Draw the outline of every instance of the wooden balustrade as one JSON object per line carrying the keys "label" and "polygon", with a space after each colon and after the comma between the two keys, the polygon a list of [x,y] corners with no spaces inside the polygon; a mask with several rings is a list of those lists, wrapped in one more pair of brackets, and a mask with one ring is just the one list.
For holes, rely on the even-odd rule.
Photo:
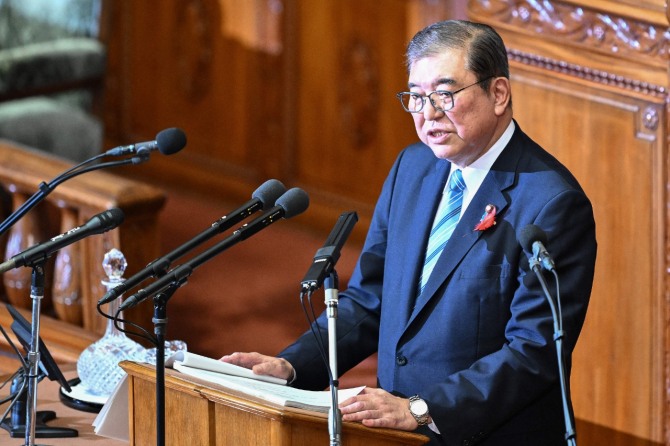
{"label": "wooden balustrade", "polygon": [[[166,200],[163,190],[98,169],[61,183],[41,202],[16,222],[0,240],[0,252],[7,258],[29,247],[81,225],[97,214],[116,206],[125,212],[124,222],[113,230],[81,240],[61,250],[46,263],[46,283],[42,309],[43,318],[48,325],[53,318],[56,327],[62,327],[64,321],[71,330],[44,330],[53,337],[52,342],[68,345],[72,341],[58,337],[80,336],[87,340],[99,337],[104,331],[107,320],[97,312],[97,303],[107,289],[100,282],[106,278],[102,265],[104,254],[114,247],[123,252],[129,264],[124,277],[129,277],[160,255],[159,249],[158,214]],[[0,139],[0,192],[2,218],[6,217],[37,191],[42,182],[48,183],[72,166],[72,162]],[[4,272],[2,283],[2,298],[16,307],[30,310],[32,306],[30,295],[32,268],[23,267]],[[152,306],[137,306],[126,315],[127,319],[151,330]]]}

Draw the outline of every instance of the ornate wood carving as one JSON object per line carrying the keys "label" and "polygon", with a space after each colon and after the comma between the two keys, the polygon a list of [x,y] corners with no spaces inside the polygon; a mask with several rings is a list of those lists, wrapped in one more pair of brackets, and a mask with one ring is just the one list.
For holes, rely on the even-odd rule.
{"label": "ornate wood carving", "polygon": [[180,75],[180,87],[185,97],[190,101],[197,102],[207,95],[211,83],[212,75],[213,40],[214,36],[208,17],[210,18],[208,2],[204,0],[189,0],[175,3],[177,10],[173,37],[176,67]]}
{"label": "ornate wood carving", "polygon": [[615,15],[602,10],[581,7],[559,1],[483,0],[472,1],[470,9],[479,14],[484,14],[518,28],[523,32],[531,31],[552,39],[558,39],[586,47],[591,51],[596,50],[608,53],[615,53],[624,57],[637,58],[642,57],[669,61],[670,33],[666,26]]}
{"label": "ornate wood carving", "polygon": [[508,56],[511,61],[516,61],[523,64],[542,68],[579,78],[607,85],[661,98],[665,97],[669,90],[663,86],[650,84],[650,83],[633,79],[629,79],[623,76],[596,69],[549,58],[512,49],[508,49]]}
{"label": "ornate wood carving", "polygon": [[379,94],[379,76],[377,59],[374,49],[364,40],[354,37],[344,48],[342,55],[342,71],[339,94],[339,101],[340,115],[342,122],[342,128],[349,129],[347,133],[354,147],[360,149],[373,142],[374,136],[378,129],[378,116],[376,109],[380,101]]}

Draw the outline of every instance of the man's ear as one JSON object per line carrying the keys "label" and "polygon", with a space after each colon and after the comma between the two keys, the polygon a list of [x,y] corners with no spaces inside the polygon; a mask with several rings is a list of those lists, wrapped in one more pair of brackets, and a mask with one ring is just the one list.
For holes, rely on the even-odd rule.
{"label": "man's ear", "polygon": [[495,113],[498,115],[502,115],[506,110],[511,102],[511,85],[509,79],[502,77],[498,77],[493,80],[491,87],[491,91],[494,101]]}

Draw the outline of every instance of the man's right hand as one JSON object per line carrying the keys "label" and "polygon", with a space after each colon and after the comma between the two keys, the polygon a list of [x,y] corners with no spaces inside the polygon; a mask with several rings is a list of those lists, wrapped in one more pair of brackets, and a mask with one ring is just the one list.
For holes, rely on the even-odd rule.
{"label": "man's right hand", "polygon": [[265,375],[285,379],[290,383],[294,377],[294,370],[291,364],[284,359],[260,354],[255,352],[236,352],[229,355],[224,356],[219,360],[250,369],[256,374],[261,375]]}

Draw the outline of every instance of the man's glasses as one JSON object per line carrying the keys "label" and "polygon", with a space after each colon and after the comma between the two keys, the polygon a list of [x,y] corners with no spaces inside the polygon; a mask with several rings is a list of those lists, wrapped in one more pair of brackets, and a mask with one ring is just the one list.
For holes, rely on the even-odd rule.
{"label": "man's glasses", "polygon": [[401,92],[396,95],[400,101],[405,111],[412,113],[417,113],[422,112],[427,99],[430,101],[435,110],[445,112],[450,110],[455,106],[454,95],[462,91],[475,85],[479,84],[492,78],[494,76],[491,76],[452,92],[444,90],[437,90],[432,92],[425,96],[417,93],[409,92]]}

